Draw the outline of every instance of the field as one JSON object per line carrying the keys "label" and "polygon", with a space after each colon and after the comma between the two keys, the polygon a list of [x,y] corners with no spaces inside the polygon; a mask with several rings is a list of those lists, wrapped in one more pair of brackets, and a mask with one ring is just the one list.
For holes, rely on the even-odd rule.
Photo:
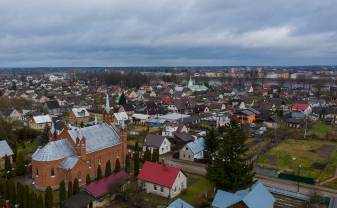
{"label": "field", "polygon": [[[299,140],[287,139],[280,144],[269,151],[265,154],[258,157],[257,164],[263,167],[270,168],[279,171],[297,174],[299,174],[302,176],[310,177],[323,181],[334,176],[336,171],[337,165],[337,152],[336,154],[337,143],[327,141],[315,140]],[[301,165],[301,168],[298,167]]]}
{"label": "field", "polygon": [[318,137],[319,138],[325,138],[328,132],[329,132],[333,129],[332,128],[331,126],[326,124],[321,121],[320,121],[316,123],[315,124],[311,130],[308,131],[309,135],[314,135]]}

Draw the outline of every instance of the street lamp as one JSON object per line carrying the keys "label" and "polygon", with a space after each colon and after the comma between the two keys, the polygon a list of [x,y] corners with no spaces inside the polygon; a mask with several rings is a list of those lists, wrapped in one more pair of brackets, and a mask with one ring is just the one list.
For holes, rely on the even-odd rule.
{"label": "street lamp", "polygon": [[[301,165],[300,163],[298,166],[298,176],[300,176],[300,170],[302,166]],[[297,192],[299,192],[300,184],[299,180],[298,179],[297,183],[298,181]]]}

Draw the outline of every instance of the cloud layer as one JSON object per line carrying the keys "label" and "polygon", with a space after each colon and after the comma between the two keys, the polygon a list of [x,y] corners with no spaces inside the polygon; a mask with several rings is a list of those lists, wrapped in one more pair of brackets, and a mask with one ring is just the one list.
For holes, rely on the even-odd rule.
{"label": "cloud layer", "polygon": [[56,1],[46,0],[0,0],[0,67],[65,66],[107,66],[168,65],[172,66],[179,65],[294,65],[317,64],[337,64],[337,24],[335,20],[337,12],[337,1],[333,0],[316,1],[312,0],[285,0],[279,1],[261,0],[257,1],[245,0],[183,0],[135,0],[131,1],[119,0],[60,0]]}

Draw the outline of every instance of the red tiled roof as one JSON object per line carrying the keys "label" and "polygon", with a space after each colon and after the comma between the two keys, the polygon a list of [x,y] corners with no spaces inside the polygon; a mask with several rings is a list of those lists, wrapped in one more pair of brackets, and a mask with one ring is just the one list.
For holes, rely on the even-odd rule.
{"label": "red tiled roof", "polygon": [[142,169],[141,169],[137,179],[146,181],[155,184],[170,188],[172,188],[173,184],[175,181],[180,171],[180,169],[156,163],[149,162],[145,162]]}
{"label": "red tiled roof", "polygon": [[295,103],[292,108],[293,111],[302,111],[306,110],[309,106],[308,104],[304,103]]}
{"label": "red tiled roof", "polygon": [[120,181],[127,180],[129,177],[127,173],[123,171],[121,171],[117,173],[101,179],[97,181],[91,183],[87,185],[82,186],[83,191],[84,190],[96,198],[98,198],[108,193],[109,191],[109,185]]}

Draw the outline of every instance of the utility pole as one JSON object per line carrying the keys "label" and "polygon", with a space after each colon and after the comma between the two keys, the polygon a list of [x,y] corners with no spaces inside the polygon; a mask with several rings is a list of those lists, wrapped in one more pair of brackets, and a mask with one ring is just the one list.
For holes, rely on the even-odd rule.
{"label": "utility pole", "polygon": [[305,117],[305,128],[304,135],[304,139],[306,139],[307,131],[307,114]]}

